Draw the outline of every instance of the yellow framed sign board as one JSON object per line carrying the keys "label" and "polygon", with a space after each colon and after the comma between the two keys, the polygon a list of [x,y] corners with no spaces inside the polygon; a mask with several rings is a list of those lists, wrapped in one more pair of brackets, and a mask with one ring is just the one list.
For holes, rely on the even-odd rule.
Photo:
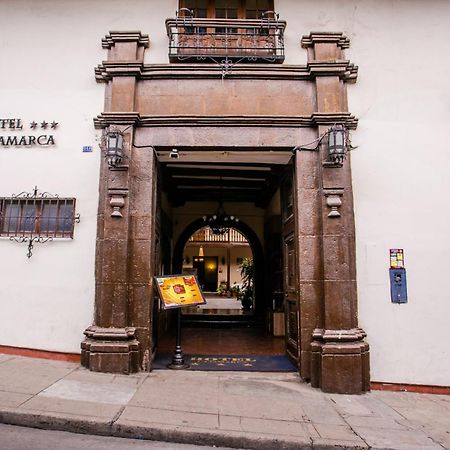
{"label": "yellow framed sign board", "polygon": [[193,275],[170,275],[166,276],[155,276],[156,283],[160,297],[163,303],[164,309],[177,308],[185,306],[192,306],[206,304],[206,301],[202,292],[199,286],[197,278]]}

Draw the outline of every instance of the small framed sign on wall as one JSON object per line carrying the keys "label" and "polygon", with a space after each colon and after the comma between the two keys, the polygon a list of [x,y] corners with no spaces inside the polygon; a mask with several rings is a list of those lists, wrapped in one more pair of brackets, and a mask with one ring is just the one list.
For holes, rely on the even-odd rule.
{"label": "small framed sign on wall", "polygon": [[390,268],[389,270],[390,284],[391,302],[399,304],[407,303],[406,270],[404,266],[404,253],[403,249],[390,249]]}
{"label": "small framed sign on wall", "polygon": [[403,268],[404,266],[404,253],[403,249],[390,249],[390,268]]}

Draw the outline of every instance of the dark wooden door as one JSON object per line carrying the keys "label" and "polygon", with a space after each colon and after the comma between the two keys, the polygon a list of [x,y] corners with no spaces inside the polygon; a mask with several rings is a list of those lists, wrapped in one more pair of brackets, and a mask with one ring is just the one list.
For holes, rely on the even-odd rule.
{"label": "dark wooden door", "polygon": [[294,166],[290,164],[287,168],[282,184],[281,193],[282,218],[283,272],[284,308],[285,315],[286,345],[286,352],[293,363],[298,366],[300,350],[299,345],[299,295],[297,253],[297,245],[296,220],[294,170]]}
{"label": "dark wooden door", "polygon": [[197,270],[197,275],[199,283],[203,291],[210,292],[216,292],[218,285],[218,257],[210,256],[206,257],[194,257],[193,263],[193,267]]}

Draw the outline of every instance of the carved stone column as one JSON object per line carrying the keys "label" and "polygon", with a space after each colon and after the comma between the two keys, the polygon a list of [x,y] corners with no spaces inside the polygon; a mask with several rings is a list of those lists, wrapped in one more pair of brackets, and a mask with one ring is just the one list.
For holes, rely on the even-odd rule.
{"label": "carved stone column", "polygon": [[96,253],[95,323],[84,331],[86,338],[81,344],[82,352],[81,360],[83,365],[94,371],[130,373],[139,370],[141,345],[138,339],[139,332],[134,325],[130,308],[130,255],[133,249],[133,244],[130,238],[133,226],[129,192],[133,187],[132,159],[134,126],[140,117],[134,110],[136,78],[142,69],[144,48],[148,46],[148,37],[138,32],[111,32],[102,42],[103,48],[108,49],[108,59],[96,69],[97,81],[107,83],[106,92],[105,112],[94,121],[97,128],[106,128],[112,126],[124,134],[124,157],[122,165],[110,168],[103,157],[100,172],[98,222]]}
{"label": "carved stone column", "polygon": [[[320,149],[320,177],[322,197],[323,307],[323,317],[321,326],[313,331],[311,349],[311,384],[327,392],[346,393],[359,393],[369,390],[369,346],[364,340],[366,333],[358,327],[356,275],[355,234],[350,156],[348,155],[342,167],[327,163],[326,138]],[[349,47],[349,40],[340,33],[312,33],[302,38],[302,46],[308,49],[308,68],[316,83],[317,111],[313,116],[320,136],[336,123],[342,123],[349,128],[356,127],[356,121],[347,111],[346,82],[355,82],[357,73],[357,68],[344,59],[343,49]]]}

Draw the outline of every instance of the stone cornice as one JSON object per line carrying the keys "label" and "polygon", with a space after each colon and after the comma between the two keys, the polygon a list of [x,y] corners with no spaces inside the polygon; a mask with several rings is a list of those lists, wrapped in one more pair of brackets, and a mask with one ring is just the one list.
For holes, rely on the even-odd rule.
{"label": "stone cornice", "polygon": [[281,128],[286,127],[307,127],[312,125],[311,118],[300,116],[295,117],[290,116],[142,116],[139,125],[145,127],[277,127]]}
{"label": "stone cornice", "polygon": [[97,82],[106,82],[110,81],[113,77],[118,76],[130,76],[140,78],[144,67],[143,63],[138,61],[105,61],[95,68],[95,77]]}
{"label": "stone cornice", "polygon": [[[226,79],[302,80],[312,80],[320,76],[337,76],[344,81],[355,82],[359,68],[346,60],[339,60],[330,62],[312,61],[305,66],[296,65],[240,64],[233,66],[231,73],[227,74]],[[138,61],[105,61],[95,69],[95,75],[97,82],[107,82],[116,76],[133,76],[140,80],[163,79],[218,79],[222,77],[222,70],[219,64],[170,64],[146,65]]]}
{"label": "stone cornice", "polygon": [[102,47],[105,49],[110,49],[114,46],[116,42],[137,42],[138,45],[147,48],[149,47],[149,37],[147,34],[143,34],[139,31],[110,31],[102,40]]}
{"label": "stone cornice", "polygon": [[337,60],[332,62],[326,61],[312,61],[308,62],[307,66],[309,74],[313,78],[323,76],[337,76],[341,79],[348,82],[352,83],[356,82],[357,77],[358,73],[358,67],[351,63],[347,60]]}
{"label": "stone cornice", "polygon": [[105,128],[111,125],[138,125],[140,121],[140,116],[138,112],[104,112],[92,120],[94,120],[94,128],[99,129]]}
{"label": "stone cornice", "polygon": [[104,112],[94,119],[95,128],[99,129],[104,128],[110,125],[132,125],[142,127],[258,127],[297,128],[327,126],[331,126],[337,123],[343,124],[350,129],[355,129],[357,125],[357,119],[348,112],[326,113],[314,113],[309,116],[186,116],[182,115],[174,116],[149,116],[141,115],[137,112]]}
{"label": "stone cornice", "polygon": [[312,126],[331,126],[335,124],[341,124],[345,125],[349,129],[357,129],[358,119],[349,112],[326,112],[328,113],[320,112],[316,112],[311,115]]}
{"label": "stone cornice", "polygon": [[[213,78],[220,79],[222,76],[222,69],[219,64],[209,63],[203,63],[199,64],[191,63],[180,63],[178,64],[160,64],[144,65],[141,77],[141,79],[200,79]],[[310,75],[306,66],[259,64],[237,64],[232,67],[232,72],[226,75],[226,79],[309,79]]]}
{"label": "stone cornice", "polygon": [[308,35],[304,35],[301,39],[301,44],[303,48],[314,47],[315,44],[320,43],[335,43],[339,47],[343,49],[349,48],[350,42],[349,38],[345,36],[342,32],[312,32]]}

